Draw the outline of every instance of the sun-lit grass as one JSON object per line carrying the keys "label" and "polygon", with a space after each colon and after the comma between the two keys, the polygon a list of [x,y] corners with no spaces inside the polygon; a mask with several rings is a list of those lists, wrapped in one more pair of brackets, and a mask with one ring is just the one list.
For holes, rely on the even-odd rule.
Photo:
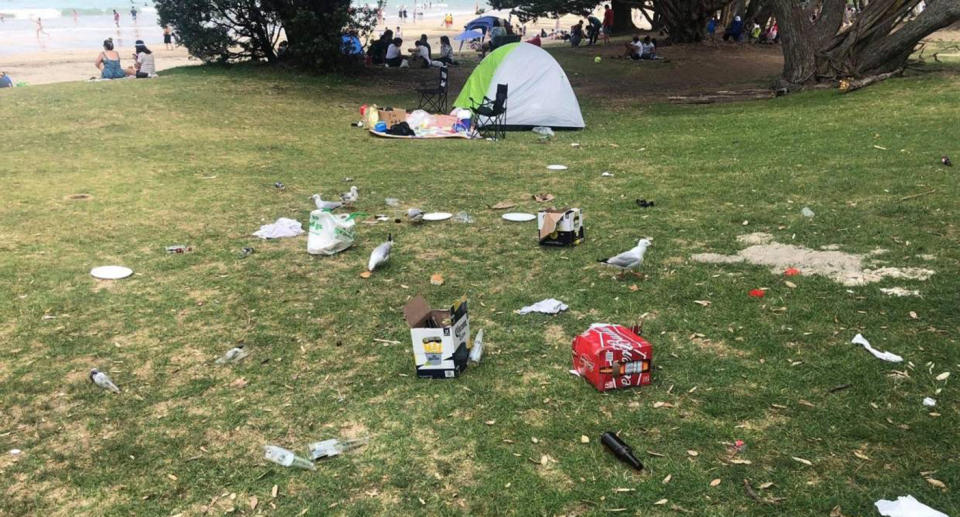
{"label": "sun-lit grass", "polygon": [[[364,79],[311,78],[253,69],[198,68],[174,72],[160,80],[55,85],[0,92],[0,250],[0,395],[3,401],[0,422],[0,514],[198,515],[212,502],[212,513],[325,514],[602,514],[620,508],[641,515],[827,515],[838,504],[845,515],[872,515],[872,501],[909,494],[949,514],[960,513],[958,447],[958,229],[956,170],[940,166],[941,154],[960,155],[960,91],[955,74],[893,80],[844,96],[827,90],[760,102],[711,106],[649,105],[580,97],[588,128],[540,144],[532,133],[513,133],[504,141],[387,142],[350,127],[362,102],[411,106],[414,97],[403,81],[379,72]],[[886,265],[935,269],[930,281],[891,280],[852,289],[815,275],[784,278],[758,266],[695,264],[690,254],[735,251],[737,235],[760,231],[811,249],[830,244],[858,254],[884,247]],[[468,211],[475,224],[360,224],[355,247],[334,257],[310,257],[303,238],[263,243],[249,234],[280,216],[307,221],[312,193],[332,194],[359,186],[359,211],[395,215],[385,197],[428,210]],[[400,307],[416,292],[440,307],[467,293],[473,330],[486,329],[487,357],[456,381],[417,380]],[[592,322],[632,323],[643,313],[657,368],[652,386],[602,394],[570,374],[570,341]],[[507,199],[534,213],[534,192],[553,193],[556,205],[583,207],[588,240],[575,250],[537,247],[534,226],[503,222],[488,206]],[[370,435],[365,449],[319,465],[316,472],[286,470],[263,461],[261,446],[271,442],[303,453],[311,440]],[[624,250],[644,235],[654,238],[641,279],[617,280],[594,260]],[[603,450],[598,435],[614,429],[639,452],[648,470],[636,475]],[[361,280],[368,254],[390,231],[397,241],[389,266]],[[515,308],[549,297],[561,298],[571,309],[557,316],[515,315]],[[883,363],[848,342],[857,332],[909,362]],[[87,271],[105,263],[133,267],[136,276],[115,283],[94,281]],[[91,367],[107,370],[124,392],[117,397],[97,389],[86,378]],[[242,340],[252,355],[233,367],[213,366],[215,358]],[[922,297],[891,298],[878,290],[892,285],[921,290]],[[729,463],[728,442],[744,439],[746,464]],[[743,489],[745,477],[763,497],[786,498],[780,505],[757,503]],[[560,52],[566,66],[583,67],[590,55]],[[167,255],[165,245],[192,245],[189,255]],[[766,299],[751,299],[748,290],[768,286]],[[635,198],[654,199],[656,208],[639,209]],[[443,287],[429,285],[433,272],[447,278]],[[945,492],[925,481],[925,475],[946,482]],[[566,172],[548,172],[548,163],[567,164]],[[920,404],[925,395],[939,400],[932,410]],[[817,212],[813,220],[800,217],[804,205]],[[257,252],[239,259],[245,245]]]}

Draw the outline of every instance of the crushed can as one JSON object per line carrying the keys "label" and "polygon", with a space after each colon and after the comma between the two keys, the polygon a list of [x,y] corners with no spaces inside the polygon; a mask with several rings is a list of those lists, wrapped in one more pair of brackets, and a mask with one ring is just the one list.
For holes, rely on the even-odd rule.
{"label": "crushed can", "polygon": [[572,348],[573,369],[582,377],[592,384],[600,391],[644,385],[650,384],[652,367],[652,345],[629,328],[619,325],[597,323],[590,326],[588,330],[574,338]]}

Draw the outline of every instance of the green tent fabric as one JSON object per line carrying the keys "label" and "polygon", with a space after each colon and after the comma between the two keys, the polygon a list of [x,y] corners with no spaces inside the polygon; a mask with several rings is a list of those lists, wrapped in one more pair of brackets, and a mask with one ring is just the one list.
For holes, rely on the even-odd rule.
{"label": "green tent fabric", "polygon": [[485,57],[471,74],[454,103],[454,106],[469,109],[476,103],[482,102],[488,91],[494,76],[500,65],[509,53],[516,49],[519,43],[511,43],[498,48]]}

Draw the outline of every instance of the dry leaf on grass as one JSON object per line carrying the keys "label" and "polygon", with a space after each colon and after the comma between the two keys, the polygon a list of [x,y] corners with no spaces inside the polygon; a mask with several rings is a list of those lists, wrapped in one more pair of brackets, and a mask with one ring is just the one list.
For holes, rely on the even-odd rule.
{"label": "dry leaf on grass", "polygon": [[784,283],[787,287],[792,288],[792,289],[797,287],[797,285],[792,282],[788,281],[784,281]]}
{"label": "dry leaf on grass", "polygon": [[910,310],[909,315],[912,319],[918,319],[918,316],[916,312],[915,311],[911,311]]}
{"label": "dry leaf on grass", "polygon": [[231,382],[230,387],[241,389],[247,386],[248,382],[245,378],[241,377],[240,377]]}
{"label": "dry leaf on grass", "polygon": [[934,478],[933,478],[928,477],[924,479],[931,485],[938,488],[943,489],[945,490],[947,487],[945,483],[941,481]]}
{"label": "dry leaf on grass", "polygon": [[792,459],[800,463],[810,466],[812,466],[812,462],[806,459],[797,457],[792,457]]}
{"label": "dry leaf on grass", "polygon": [[842,508],[838,505],[831,510],[829,517],[844,517],[842,513],[841,509]]}
{"label": "dry leaf on grass", "polygon": [[761,484],[760,484],[758,488],[762,489],[766,489],[769,488],[775,484],[772,482],[766,482]]}
{"label": "dry leaf on grass", "polygon": [[735,458],[728,461],[733,464],[744,465],[748,465],[752,464],[751,460],[743,459],[739,458]]}
{"label": "dry leaf on grass", "polygon": [[272,488],[271,493],[272,498],[276,498],[278,495],[279,489],[278,485],[274,485]]}
{"label": "dry leaf on grass", "polygon": [[580,440],[581,443],[586,444],[590,442],[590,438],[589,437],[585,435],[581,435]]}
{"label": "dry leaf on grass", "polygon": [[491,426],[495,424],[497,422],[494,420],[488,420],[484,422],[486,425]]}
{"label": "dry leaf on grass", "polygon": [[503,210],[512,208],[518,205],[509,201],[502,201],[498,203],[489,207],[490,209],[495,210]]}
{"label": "dry leaf on grass", "polygon": [[637,490],[634,488],[615,488],[614,487],[613,492],[619,493],[626,492],[633,492]]}
{"label": "dry leaf on grass", "polygon": [[552,194],[544,193],[540,193],[533,195],[533,199],[537,201],[538,202],[548,202],[554,199],[554,197]]}
{"label": "dry leaf on grass", "polygon": [[662,484],[665,484],[669,483],[672,478],[672,476],[673,475],[669,474],[662,480]]}
{"label": "dry leaf on grass", "polygon": [[651,450],[647,450],[645,451],[648,455],[656,457],[665,457],[665,455],[661,453],[656,452]]}
{"label": "dry leaf on grass", "polygon": [[[167,476],[170,480],[175,481],[179,480],[178,479],[176,475],[172,474],[168,474]],[[929,482],[929,479],[928,480]]]}
{"label": "dry leaf on grass", "polygon": [[255,496],[251,496],[248,501],[248,504],[251,510],[255,510],[259,502],[257,497]]}
{"label": "dry leaf on grass", "polygon": [[668,402],[658,401],[653,404],[654,409],[655,408],[672,408],[675,406],[674,405]]}
{"label": "dry leaf on grass", "polygon": [[865,460],[869,460],[870,458],[861,452],[859,451],[853,451],[853,455],[858,458],[861,459]]}
{"label": "dry leaf on grass", "polygon": [[652,504],[657,505],[665,505],[668,501],[668,499],[661,499]]}
{"label": "dry leaf on grass", "polygon": [[945,380],[950,376],[950,372],[943,372],[936,377],[936,380],[941,381]]}
{"label": "dry leaf on grass", "polygon": [[372,276],[372,272],[368,271],[364,271],[360,273],[360,277],[366,279],[371,277]]}
{"label": "dry leaf on grass", "polygon": [[445,281],[443,276],[441,274],[437,273],[430,276],[430,282],[432,285],[439,286],[443,285],[444,281]]}
{"label": "dry leaf on grass", "polygon": [[699,455],[699,452],[695,450],[687,450],[687,454],[692,457],[695,457]]}
{"label": "dry leaf on grass", "polygon": [[712,302],[707,300],[694,300],[694,303],[698,304],[704,307],[706,307],[710,306]]}
{"label": "dry leaf on grass", "polygon": [[717,479],[713,479],[709,484],[711,487],[715,487],[719,485],[723,481],[719,478],[715,478]]}
{"label": "dry leaf on grass", "polygon": [[635,292],[639,290],[639,287],[635,284],[633,284],[629,286],[630,291],[631,291]]}

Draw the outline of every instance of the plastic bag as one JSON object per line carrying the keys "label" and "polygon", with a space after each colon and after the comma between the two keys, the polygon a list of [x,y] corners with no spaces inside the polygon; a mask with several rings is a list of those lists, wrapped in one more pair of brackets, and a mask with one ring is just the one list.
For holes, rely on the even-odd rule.
{"label": "plastic bag", "polygon": [[424,110],[415,110],[407,116],[407,123],[412,129],[425,128],[430,124],[432,116]]}
{"label": "plastic bag", "polygon": [[364,117],[364,121],[365,127],[370,128],[374,128],[379,121],[379,115],[378,108],[376,104],[366,107]]}
{"label": "plastic bag", "polygon": [[313,210],[310,215],[307,249],[308,253],[313,254],[333,255],[351,247],[356,238],[354,214],[334,214],[321,210]]}
{"label": "plastic bag", "polygon": [[532,131],[537,134],[542,138],[550,138],[554,136],[554,133],[550,127],[539,126],[533,128]]}

